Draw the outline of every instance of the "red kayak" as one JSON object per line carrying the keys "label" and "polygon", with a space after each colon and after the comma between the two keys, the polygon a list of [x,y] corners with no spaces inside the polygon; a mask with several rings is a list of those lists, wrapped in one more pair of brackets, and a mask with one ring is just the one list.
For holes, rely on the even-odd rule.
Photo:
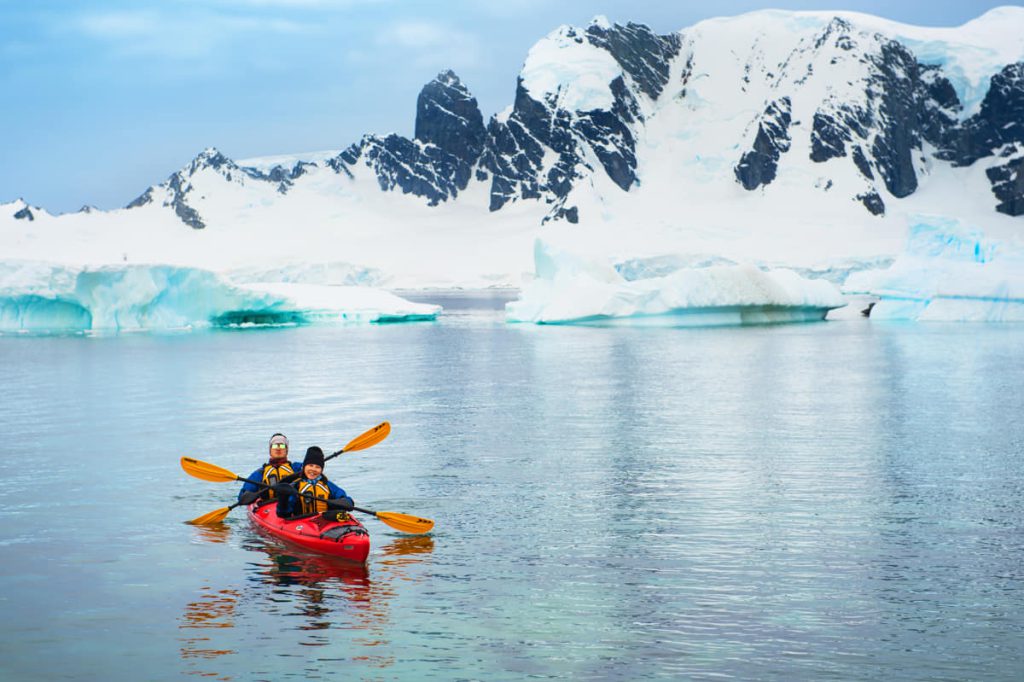
{"label": "red kayak", "polygon": [[249,518],[262,530],[274,537],[313,552],[361,563],[365,562],[369,553],[370,543],[369,534],[361,523],[352,517],[344,521],[326,520],[319,514],[287,520],[281,519],[276,512],[276,502],[262,504],[254,503],[248,507]]}

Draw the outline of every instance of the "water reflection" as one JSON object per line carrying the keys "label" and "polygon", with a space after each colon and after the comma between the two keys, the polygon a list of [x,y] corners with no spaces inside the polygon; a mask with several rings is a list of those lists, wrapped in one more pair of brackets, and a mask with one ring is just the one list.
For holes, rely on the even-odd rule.
{"label": "water reflection", "polygon": [[203,526],[194,526],[195,530],[194,540],[197,542],[224,543],[229,539],[231,534],[230,527],[222,523]]}
{"label": "water reflection", "polygon": [[189,661],[189,667],[197,668],[189,672],[222,680],[231,680],[230,676],[207,672],[198,668],[208,668],[214,661],[224,656],[237,652],[231,648],[220,648],[213,641],[212,635],[217,633],[207,631],[234,628],[240,593],[232,589],[216,589],[207,584],[203,586],[197,599],[187,604],[178,626],[182,632],[179,638],[182,661]]}
{"label": "water reflection", "polygon": [[389,559],[385,562],[389,565],[401,565],[420,562],[424,558],[412,555],[430,554],[434,550],[434,539],[431,535],[399,536],[382,548],[381,553]]}
{"label": "water reflection", "polygon": [[378,652],[393,650],[390,634],[393,628],[390,605],[398,595],[399,581],[414,580],[411,568],[429,559],[435,547],[431,536],[404,536],[384,539],[388,542],[372,553],[369,566],[284,547],[256,532],[233,533],[227,524],[207,527],[195,527],[194,541],[237,546],[257,557],[244,565],[242,587],[217,589],[206,583],[194,600],[186,605],[180,623],[182,660],[188,660],[191,674],[228,680],[219,669],[226,669],[228,660],[221,657],[250,647],[245,641],[249,627],[232,632],[239,603],[244,604],[246,619],[265,619],[279,638],[304,647],[332,647],[329,658],[322,653],[323,660],[338,661],[334,653],[343,641],[348,643],[343,658],[377,670],[394,666],[395,656]]}

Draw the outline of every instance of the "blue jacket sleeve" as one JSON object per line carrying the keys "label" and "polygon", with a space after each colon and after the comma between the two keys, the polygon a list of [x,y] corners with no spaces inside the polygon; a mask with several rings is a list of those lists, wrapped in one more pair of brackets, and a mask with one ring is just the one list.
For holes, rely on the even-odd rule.
{"label": "blue jacket sleeve", "polygon": [[348,497],[347,493],[343,489],[332,482],[328,480],[327,482],[330,493],[330,498],[334,499],[342,497]]}
{"label": "blue jacket sleeve", "polygon": [[[239,491],[237,498],[240,500],[242,495],[246,492],[258,492],[262,489],[259,486],[252,483],[248,482],[244,483]],[[248,476],[247,478],[251,480],[257,481],[261,480],[263,468],[261,467]]]}

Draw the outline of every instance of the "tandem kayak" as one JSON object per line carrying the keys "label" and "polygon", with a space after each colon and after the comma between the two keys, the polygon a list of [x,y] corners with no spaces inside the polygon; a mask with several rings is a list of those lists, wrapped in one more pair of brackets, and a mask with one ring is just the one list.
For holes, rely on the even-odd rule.
{"label": "tandem kayak", "polygon": [[276,512],[276,502],[269,503],[254,503],[248,507],[249,518],[263,531],[276,538],[313,552],[361,563],[365,562],[369,553],[370,545],[369,534],[360,522],[353,518],[344,521],[326,520],[319,514],[292,519],[281,519]]}

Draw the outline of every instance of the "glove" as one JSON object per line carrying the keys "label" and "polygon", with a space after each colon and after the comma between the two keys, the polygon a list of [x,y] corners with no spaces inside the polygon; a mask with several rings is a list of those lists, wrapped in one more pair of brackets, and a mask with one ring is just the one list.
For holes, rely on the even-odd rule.
{"label": "glove", "polygon": [[335,498],[329,501],[329,507],[335,509],[341,509],[345,511],[352,511],[354,508],[354,503],[351,497],[342,497],[340,498]]}
{"label": "glove", "polygon": [[245,491],[239,498],[239,505],[249,505],[256,501],[260,497],[259,493],[251,491]]}
{"label": "glove", "polygon": [[271,488],[278,498],[282,498],[297,494],[297,490],[289,484],[280,483],[275,485]]}

